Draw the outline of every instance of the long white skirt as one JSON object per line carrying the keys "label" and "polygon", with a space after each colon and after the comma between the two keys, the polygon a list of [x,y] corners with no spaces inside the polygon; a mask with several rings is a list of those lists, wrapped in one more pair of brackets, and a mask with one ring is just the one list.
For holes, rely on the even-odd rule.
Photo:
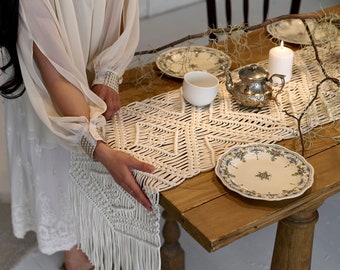
{"label": "long white skirt", "polygon": [[22,97],[14,100],[5,100],[5,106],[8,159],[11,183],[12,215],[13,230],[16,237],[21,238],[29,231],[35,231],[37,236],[39,249],[46,254],[51,254],[63,250],[67,250],[76,244],[76,234],[74,220],[68,191],[70,179],[69,173],[71,153],[57,145],[53,139],[54,135],[45,129],[33,110],[25,93]]}

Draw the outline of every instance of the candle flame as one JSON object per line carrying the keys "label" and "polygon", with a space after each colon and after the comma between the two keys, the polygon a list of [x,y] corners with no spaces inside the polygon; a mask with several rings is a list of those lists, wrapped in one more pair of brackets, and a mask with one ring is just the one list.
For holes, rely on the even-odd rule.
{"label": "candle flame", "polygon": [[284,45],[284,43],[282,39],[280,45],[281,49],[283,49]]}

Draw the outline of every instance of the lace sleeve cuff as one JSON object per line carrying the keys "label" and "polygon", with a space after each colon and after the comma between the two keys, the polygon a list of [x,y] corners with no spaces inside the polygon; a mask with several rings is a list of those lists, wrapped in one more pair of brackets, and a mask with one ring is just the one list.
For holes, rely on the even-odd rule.
{"label": "lace sleeve cuff", "polygon": [[119,75],[116,72],[108,70],[106,71],[100,71],[96,73],[96,77],[95,80],[92,85],[99,84],[103,84],[108,86],[118,93],[119,91],[119,84],[120,84],[122,80]]}
{"label": "lace sleeve cuff", "polygon": [[97,144],[97,141],[89,132],[81,137],[80,144],[86,154],[92,159],[94,159],[94,151]]}
{"label": "lace sleeve cuff", "polygon": [[113,72],[107,71],[105,76],[104,85],[106,85],[113,89],[118,93],[119,91],[119,84],[120,80],[119,75]]}

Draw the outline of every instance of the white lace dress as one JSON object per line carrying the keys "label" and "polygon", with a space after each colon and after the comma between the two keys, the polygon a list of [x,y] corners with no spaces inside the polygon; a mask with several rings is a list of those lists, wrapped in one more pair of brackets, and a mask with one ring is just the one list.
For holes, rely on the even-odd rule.
{"label": "white lace dress", "polygon": [[[102,113],[107,109],[105,103],[89,89],[93,83],[103,83],[107,70],[121,76],[129,63],[138,44],[139,32],[138,0],[32,0],[28,1],[22,0],[20,4],[18,51],[26,92],[21,98],[5,101],[8,150],[12,193],[12,214],[14,234],[21,239],[26,232],[32,230],[36,232],[40,250],[44,253],[51,254],[57,251],[70,249],[77,242],[73,217],[68,190],[69,186],[70,153],[83,151],[80,145],[80,140],[84,134],[91,134],[93,138],[100,139],[101,135],[98,131],[105,123]],[[91,115],[90,121],[83,117],[61,117],[55,109],[41,79],[39,71],[33,59],[32,46],[34,42],[59,72],[82,92],[86,98],[90,107]]]}

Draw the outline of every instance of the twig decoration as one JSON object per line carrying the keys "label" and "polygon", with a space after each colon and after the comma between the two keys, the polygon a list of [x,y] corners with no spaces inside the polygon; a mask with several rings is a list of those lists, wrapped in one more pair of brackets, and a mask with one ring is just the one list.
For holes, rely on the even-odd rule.
{"label": "twig decoration", "polygon": [[325,77],[316,87],[316,91],[314,96],[310,101],[299,117],[297,117],[294,115],[286,111],[284,111],[287,115],[293,118],[297,121],[298,125],[298,129],[300,137],[300,141],[302,149],[302,156],[304,156],[305,152],[305,147],[302,130],[301,125],[302,119],[305,114],[309,108],[314,102],[317,99],[320,88],[323,83],[327,81],[331,81],[337,85],[339,88],[340,86],[340,82],[337,78],[329,77]]}
{"label": "twig decoration", "polygon": [[306,21],[306,18],[301,18],[301,19],[304,24],[313,48],[314,50],[315,56],[317,61],[320,66],[325,77],[325,78],[321,80],[321,82],[317,84],[315,94],[314,96],[307,105],[305,109],[304,109],[299,117],[297,117],[285,111],[286,114],[296,120],[298,125],[298,130],[300,138],[300,141],[302,149],[302,156],[304,156],[305,152],[305,146],[302,129],[301,126],[302,119],[305,114],[308,110],[309,108],[314,102],[317,99],[320,88],[323,83],[327,81],[331,81],[337,85],[339,87],[340,87],[340,83],[338,79],[333,77],[328,76],[327,72],[326,71],[323,66],[323,64],[320,58],[319,54],[314,38]]}

